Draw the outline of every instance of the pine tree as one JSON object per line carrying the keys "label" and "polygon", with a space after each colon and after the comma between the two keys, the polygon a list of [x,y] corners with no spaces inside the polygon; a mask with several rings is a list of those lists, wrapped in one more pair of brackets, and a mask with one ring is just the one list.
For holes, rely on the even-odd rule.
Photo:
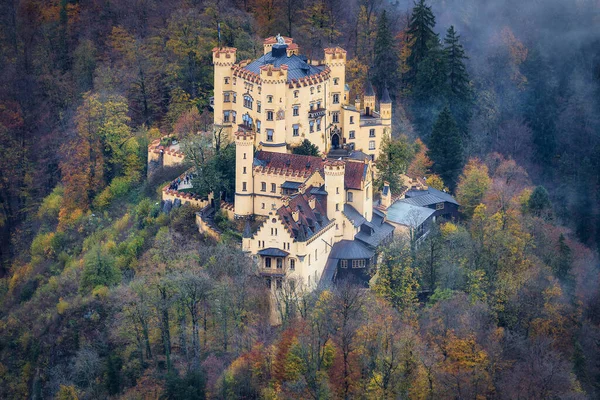
{"label": "pine tree", "polygon": [[447,183],[451,190],[455,188],[457,177],[462,167],[463,159],[463,147],[461,135],[457,125],[448,107],[444,107],[433,127],[429,142],[429,151],[427,155],[434,163],[432,168],[434,172],[441,176],[443,181]]}
{"label": "pine tree", "polygon": [[419,2],[415,3],[408,28],[410,54],[407,59],[407,63],[408,71],[405,77],[405,82],[410,88],[417,76],[419,64],[428,56],[430,43],[434,40],[437,40],[437,36],[433,30],[435,26],[435,18],[430,6],[426,5],[424,0],[419,0]]}
{"label": "pine tree", "polygon": [[388,17],[386,11],[384,10],[379,20],[378,28],[374,46],[374,63],[372,71],[372,81],[376,88],[380,97],[385,87],[387,87],[393,97],[398,88],[399,61],[397,49],[395,47]]}
{"label": "pine tree", "polygon": [[469,76],[464,63],[467,58],[463,47],[459,40],[460,36],[456,32],[453,25],[448,30],[444,42],[445,65],[447,74],[448,96],[448,102],[451,106],[451,110],[462,132],[466,132],[468,123],[470,117],[472,102],[472,96]]}

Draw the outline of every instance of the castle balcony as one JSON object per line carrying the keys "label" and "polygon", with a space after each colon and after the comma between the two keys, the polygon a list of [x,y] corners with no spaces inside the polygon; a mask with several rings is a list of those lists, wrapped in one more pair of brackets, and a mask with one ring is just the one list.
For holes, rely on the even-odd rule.
{"label": "castle balcony", "polygon": [[285,276],[289,270],[295,269],[295,260],[288,259],[289,253],[285,251],[275,248],[266,248],[257,252],[260,257],[259,262],[259,273],[264,276]]}
{"label": "castle balcony", "polygon": [[321,117],[325,116],[326,110],[325,108],[316,108],[318,109],[311,110],[310,109],[308,113],[309,115],[309,119],[312,119]]}
{"label": "castle balcony", "polygon": [[241,123],[243,124],[238,124],[238,130],[245,132],[253,132],[254,130],[254,129],[253,125],[245,123]]}

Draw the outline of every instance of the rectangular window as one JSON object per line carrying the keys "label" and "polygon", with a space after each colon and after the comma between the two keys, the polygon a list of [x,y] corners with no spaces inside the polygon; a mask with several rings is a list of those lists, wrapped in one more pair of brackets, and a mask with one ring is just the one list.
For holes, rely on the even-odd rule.
{"label": "rectangular window", "polygon": [[436,210],[440,210],[444,209],[444,204],[442,201],[441,203],[437,203],[436,206]]}
{"label": "rectangular window", "polygon": [[273,111],[267,111],[267,120],[269,121],[273,121],[273,117],[274,115]]}
{"label": "rectangular window", "polygon": [[248,173],[245,171],[247,171],[246,167],[243,167],[243,174],[244,174]]}
{"label": "rectangular window", "polygon": [[333,97],[333,104],[339,104],[339,94],[334,94]]}
{"label": "rectangular window", "polygon": [[295,124],[294,126],[293,124],[293,136],[299,136],[299,125]]}
{"label": "rectangular window", "polygon": [[243,182],[242,185],[242,191],[247,191],[247,186],[246,182]]}
{"label": "rectangular window", "polygon": [[299,106],[293,106],[293,116],[299,116]]}
{"label": "rectangular window", "polygon": [[369,133],[369,137],[375,137],[375,129],[370,129]]}
{"label": "rectangular window", "polygon": [[313,133],[314,131],[314,121],[310,121],[309,123],[310,129],[310,133]]}
{"label": "rectangular window", "polygon": [[272,103],[273,101],[273,97],[271,96],[267,96],[267,101],[268,103]]}
{"label": "rectangular window", "polygon": [[237,94],[235,93],[233,93],[233,103],[236,103],[237,98]]}
{"label": "rectangular window", "polygon": [[261,131],[261,121],[257,120],[256,123],[256,127],[257,133],[260,133]]}
{"label": "rectangular window", "polygon": [[257,112],[260,113],[261,111],[261,102],[257,102]]}
{"label": "rectangular window", "polygon": [[271,268],[271,258],[267,257],[266,259],[265,257],[265,268]]}
{"label": "rectangular window", "polygon": [[353,194],[352,192],[348,192],[347,196],[347,200],[348,202],[352,202],[353,200]]}
{"label": "rectangular window", "polygon": [[332,114],[332,122],[335,123],[339,123],[339,113],[336,112]]}
{"label": "rectangular window", "polygon": [[224,93],[224,102],[230,102],[230,94],[228,93]]}
{"label": "rectangular window", "polygon": [[299,94],[299,91],[294,91],[294,98],[298,98]]}
{"label": "rectangular window", "polygon": [[359,260],[352,260],[352,268],[364,268],[365,266],[365,260],[363,259]]}
{"label": "rectangular window", "polygon": [[318,254],[316,248],[315,250],[315,261],[319,260],[318,259]]}
{"label": "rectangular window", "polygon": [[276,268],[278,269],[282,269],[283,267],[283,259],[281,258],[277,258],[276,263]]}
{"label": "rectangular window", "polygon": [[261,185],[261,191],[265,192],[266,190],[266,182],[262,182]]}
{"label": "rectangular window", "polygon": [[236,121],[236,115],[237,115],[236,111],[232,111],[232,122],[235,123]]}
{"label": "rectangular window", "polygon": [[355,132],[356,131],[352,130],[350,131],[349,132],[349,138],[351,139],[355,139]]}
{"label": "rectangular window", "polygon": [[253,104],[253,100],[250,96],[246,95],[244,97],[244,107],[249,108],[247,109],[252,109]]}
{"label": "rectangular window", "polygon": [[223,122],[229,122],[230,118],[230,112],[228,111],[224,111],[223,114]]}
{"label": "rectangular window", "polygon": [[290,270],[295,270],[295,259],[290,259]]}
{"label": "rectangular window", "polygon": [[354,116],[350,116],[349,118],[349,122],[350,124],[354,124]]}
{"label": "rectangular window", "polygon": [[371,140],[373,141],[369,141],[369,150],[375,150],[375,141]]}
{"label": "rectangular window", "polygon": [[316,120],[317,131],[321,131],[321,120],[320,118]]}
{"label": "rectangular window", "polygon": [[262,203],[261,205],[261,209],[265,209],[265,203]]}
{"label": "rectangular window", "polygon": [[267,140],[268,142],[272,142],[273,140],[273,135],[274,131],[271,129],[267,129]]}
{"label": "rectangular window", "polygon": [[274,193],[276,192],[276,185],[277,184],[273,183],[271,185],[271,192]]}
{"label": "rectangular window", "polygon": [[340,267],[342,268],[346,268],[348,267],[348,263],[347,260],[340,260]]}
{"label": "rectangular window", "polygon": [[339,78],[334,78],[334,85],[338,85],[339,83]]}
{"label": "rectangular window", "polygon": [[225,77],[224,79],[224,83],[227,84],[229,84],[229,77]]}

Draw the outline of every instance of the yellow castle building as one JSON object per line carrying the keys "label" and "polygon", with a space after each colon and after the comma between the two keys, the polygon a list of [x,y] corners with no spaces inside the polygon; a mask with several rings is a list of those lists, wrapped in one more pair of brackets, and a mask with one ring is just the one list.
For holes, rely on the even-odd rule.
{"label": "yellow castle building", "polygon": [[392,103],[386,88],[377,108],[375,92],[369,82],[366,87],[362,103],[358,97],[353,104],[349,103],[349,90],[345,79],[346,51],[338,47],[324,49],[324,60],[311,60],[299,54],[299,49],[292,39],[279,36],[265,39],[263,56],[255,60],[236,61],[236,49],[225,47],[213,49],[214,77],[214,127],[225,131],[232,141],[237,130],[254,133],[254,146],[273,152],[286,153],[290,147],[298,145],[305,139],[317,146],[322,153],[340,149],[359,150],[375,159],[379,152],[383,136],[391,134]]}

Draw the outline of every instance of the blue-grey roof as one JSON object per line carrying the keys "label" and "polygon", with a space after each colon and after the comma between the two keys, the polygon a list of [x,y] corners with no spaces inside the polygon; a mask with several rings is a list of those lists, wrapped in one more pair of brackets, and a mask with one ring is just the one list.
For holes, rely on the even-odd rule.
{"label": "blue-grey roof", "polygon": [[352,206],[346,203],[347,204],[344,204],[343,214],[350,219],[354,226],[357,227],[366,222],[366,219]]}
{"label": "blue-grey roof", "polygon": [[367,83],[364,91],[364,95],[367,96],[375,96],[375,93],[372,85],[370,81],[367,81]]}
{"label": "blue-grey roof", "polygon": [[435,201],[429,204],[433,204],[441,202],[448,202],[454,204],[459,205],[452,195],[448,193],[430,187],[426,190],[420,190],[412,189],[406,192],[405,196],[408,198],[414,198],[420,196],[431,195],[436,197],[440,200]]}
{"label": "blue-grey roof", "polygon": [[382,214],[374,212],[372,220],[366,225],[369,229],[362,229],[355,237],[356,240],[360,241],[373,248],[375,248],[380,245],[382,241],[389,237],[394,232],[394,227],[385,221]]}
{"label": "blue-grey roof", "polygon": [[407,198],[401,200],[407,203],[418,206],[424,207],[432,205],[443,202],[443,200],[436,196],[429,194]]}
{"label": "blue-grey roof", "polygon": [[406,202],[403,199],[396,202],[387,209],[387,219],[392,222],[411,227],[416,227],[424,223],[435,211],[435,210],[425,207],[416,206]]}
{"label": "blue-grey roof", "polygon": [[348,156],[349,159],[353,159],[363,161],[366,159],[369,159],[369,161],[372,157],[363,152],[359,150],[353,150]]}
{"label": "blue-grey roof", "polygon": [[279,67],[284,64],[288,66],[288,80],[299,79],[322,72],[327,67],[323,66],[314,66],[307,63],[306,57],[293,54],[289,56],[284,52],[282,56],[278,57],[273,56],[272,52],[268,52],[261,57],[253,61],[244,67],[243,68],[253,73],[260,74],[260,66],[271,64],[275,67]]}
{"label": "blue-grey roof", "polygon": [[318,188],[314,187],[310,190],[310,193],[314,195],[325,195],[329,194],[325,191],[325,187],[323,184],[322,186]]}
{"label": "blue-grey roof", "polygon": [[387,87],[385,87],[382,94],[382,99],[381,97],[380,103],[384,103],[383,104],[392,102],[390,96],[389,92]]}
{"label": "blue-grey roof", "polygon": [[329,258],[342,259],[367,259],[373,257],[374,252],[359,242],[352,240],[342,240],[333,246],[330,253]]}
{"label": "blue-grey roof", "polygon": [[326,286],[332,283],[335,277],[337,270],[338,259],[335,259],[330,257],[327,262],[324,269],[319,282],[319,285],[323,285]]}
{"label": "blue-grey roof", "polygon": [[299,182],[285,181],[281,186],[281,188],[285,189],[296,190],[303,184]]}
{"label": "blue-grey roof", "polygon": [[285,257],[289,255],[289,253],[285,251],[276,248],[270,247],[272,248],[261,249],[263,250],[258,251],[258,254],[262,256],[279,257]]}

